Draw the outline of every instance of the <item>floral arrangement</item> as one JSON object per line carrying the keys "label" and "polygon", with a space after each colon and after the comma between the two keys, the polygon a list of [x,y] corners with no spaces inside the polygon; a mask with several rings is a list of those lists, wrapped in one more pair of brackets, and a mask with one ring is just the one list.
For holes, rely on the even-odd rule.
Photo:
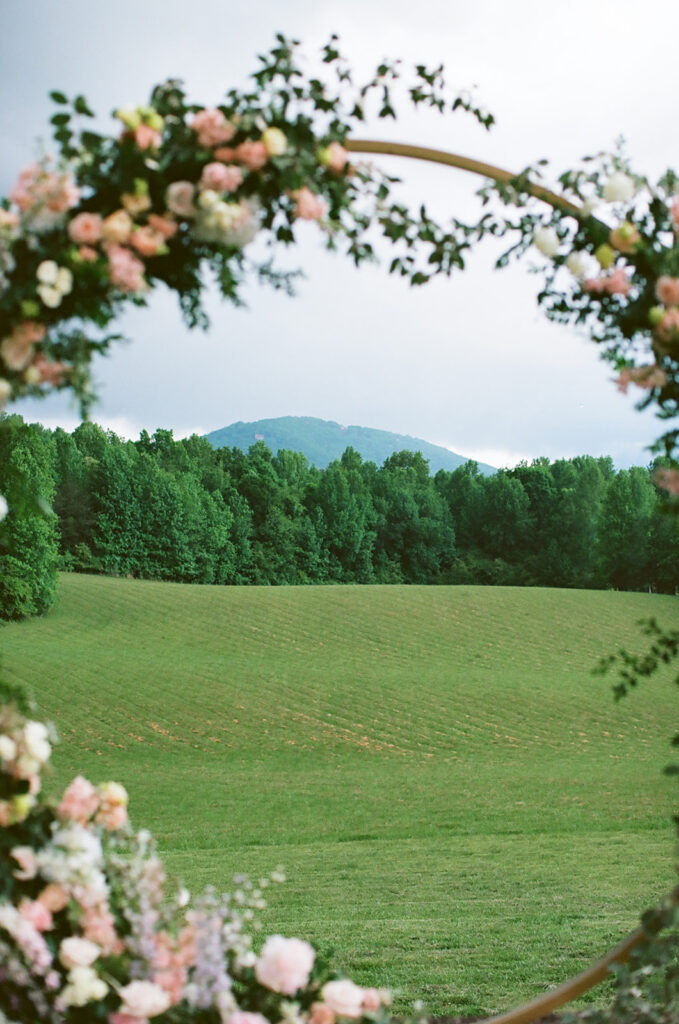
{"label": "floral arrangement", "polygon": [[[584,325],[606,359],[615,366],[617,387],[625,393],[631,384],[645,392],[639,407],[654,403],[662,420],[676,417],[679,406],[679,178],[670,170],[655,184],[633,173],[621,151],[585,160],[582,167],[560,175],[561,195],[551,195],[552,207],[547,216],[531,196],[541,192],[532,168],[510,184],[496,184],[481,193],[486,202],[497,192],[505,202],[523,207],[519,222],[490,216],[480,229],[494,233],[519,232],[519,240],[500,258],[500,264],[529,250],[538,250],[548,261],[537,269],[546,277],[538,299],[550,320]],[[653,449],[666,457],[666,464],[656,470],[656,482],[672,495],[679,495],[679,473],[673,460],[679,439],[679,430],[673,428],[660,436]]]}
{"label": "floral arrangement", "polygon": [[[190,104],[178,80],[155,87],[148,105],[114,111],[117,130],[111,135],[99,134],[88,125],[94,115],[82,95],[71,101],[61,92],[50,93],[59,110],[51,119],[59,152],[58,163],[46,157],[23,170],[7,199],[0,202],[0,407],[24,394],[38,395],[55,386],[72,389],[86,408],[91,398],[87,369],[93,352],[103,352],[117,336],[105,332],[127,301],[143,305],[151,289],[161,282],[175,292],[188,325],[208,325],[201,303],[205,269],[211,271],[223,296],[236,303],[246,273],[279,288],[291,289],[295,274],[277,271],[272,260],[276,247],[293,243],[299,222],[317,222],[330,249],[342,245],[357,264],[374,256],[369,233],[375,222],[389,239],[406,245],[392,265],[416,284],[438,271],[448,272],[459,257],[461,238],[451,242],[423,216],[415,219],[389,198],[391,179],[366,165],[351,165],[344,143],[353,127],[361,122],[370,97],[378,92],[380,117],[394,116],[389,83],[398,77],[397,66],[381,65],[371,82],[356,88],[333,40],[322,50],[321,67],[335,69],[331,86],[304,74],[295,61],[295,45],[279,37],[277,46],[262,59],[250,91],[231,90],[219,106]],[[420,65],[408,90],[411,102],[446,109],[465,109],[486,125],[493,120],[463,95],[448,96],[440,68],[432,72]],[[415,231],[426,253],[420,266],[407,251]],[[258,257],[249,258],[245,252],[256,237]]]}
{"label": "floral arrangement", "polygon": [[114,781],[97,787],[80,775],[70,783],[57,805],[40,798],[41,775],[50,758],[52,735],[42,722],[26,719],[12,704],[0,708],[0,1020],[5,1024],[32,1022],[103,1022],[125,1024],[202,1021],[229,1024],[332,1024],[339,1020],[387,1021],[388,992],[363,988],[327,970],[310,944],[297,938],[269,937],[256,955],[251,942],[257,912],[265,906],[263,891],[271,881],[284,880],[278,871],[256,885],[243,876],[235,878],[236,890],[228,897],[209,890],[192,902],[184,889],[169,891],[164,870],[148,831],[133,832],[127,820],[127,791]]}
{"label": "floral arrangement", "polygon": [[[675,416],[679,400],[679,178],[670,170],[655,185],[632,173],[621,151],[585,160],[582,167],[560,175],[558,195],[541,185],[543,162],[514,176],[467,160],[464,165],[496,177],[478,194],[521,209],[515,220],[493,206],[475,223],[437,223],[422,206],[416,214],[391,196],[395,179],[379,172],[372,164],[351,162],[352,135],[365,119],[369,103],[377,98],[377,117],[395,118],[393,90],[404,78],[398,62],[381,64],[370,82],[357,87],[333,39],[322,49],[320,68],[334,72],[330,85],[304,71],[296,59],[297,44],[280,37],[255,74],[251,91],[230,90],[216,107],[190,103],[176,79],[154,88],[148,105],[114,111],[119,130],[108,136],[86,126],[94,115],[82,94],[71,101],[57,90],[51,95],[59,111],[51,118],[60,161],[44,158],[22,171],[8,198],[0,202],[0,408],[24,394],[38,395],[54,387],[72,389],[85,411],[92,398],[88,370],[93,352],[104,352],[118,335],[105,332],[127,301],[142,304],[158,282],[175,291],[188,325],[208,326],[201,302],[205,270],[210,269],[224,297],[238,303],[241,283],[249,273],[277,288],[292,289],[295,274],[275,268],[276,247],[293,244],[300,221],[315,221],[330,249],[342,248],[356,264],[373,259],[379,234],[396,249],[388,268],[415,286],[464,266],[465,252],[485,235],[519,234],[498,265],[535,247],[549,259],[539,300],[551,319],[582,324],[616,367],[619,388],[634,385],[644,390],[642,404],[655,403],[662,418]],[[444,112],[468,111],[487,129],[494,120],[465,93],[449,93],[441,67],[430,70],[420,64],[406,88],[408,101]],[[673,461],[679,430],[666,431],[655,447],[671,461],[659,471],[658,481],[675,495],[679,492],[679,476]]]}

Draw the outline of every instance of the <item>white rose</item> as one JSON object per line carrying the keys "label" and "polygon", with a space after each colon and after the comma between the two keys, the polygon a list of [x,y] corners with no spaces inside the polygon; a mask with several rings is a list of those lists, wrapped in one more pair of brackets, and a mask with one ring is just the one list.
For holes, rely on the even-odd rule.
{"label": "white rose", "polygon": [[198,205],[203,209],[210,209],[220,202],[220,197],[218,193],[211,189],[207,189],[200,192],[198,199]]}
{"label": "white rose", "polygon": [[49,759],[51,752],[51,747],[48,738],[49,733],[46,727],[43,723],[35,721],[28,721],[23,728],[23,740],[27,753],[32,757],[41,762],[45,762]]}
{"label": "white rose", "polygon": [[98,945],[84,938],[74,936],[62,940],[59,951],[59,958],[62,964],[69,970],[78,967],[90,967],[100,954],[101,950]]}
{"label": "white rose", "polygon": [[72,291],[73,283],[73,273],[67,268],[61,267],[58,271],[55,283],[55,287],[64,295],[68,294]]}
{"label": "white rose", "polygon": [[55,285],[56,283],[59,270],[57,263],[52,260],[45,260],[40,263],[36,272],[37,279],[43,284],[48,285]]}
{"label": "white rose", "polygon": [[543,255],[551,258],[557,253],[560,243],[556,230],[552,227],[547,227],[543,226],[536,230],[533,237],[533,243]]}
{"label": "white rose", "polygon": [[609,202],[628,201],[633,197],[635,190],[634,182],[632,178],[623,172],[619,171],[611,175],[604,187],[603,192],[604,199]]}
{"label": "white rose", "polygon": [[148,981],[141,980],[132,982],[118,991],[123,1003],[120,1012],[139,1018],[148,1018],[159,1015],[167,1010],[170,1004],[170,997],[160,986]]}
{"label": "white rose", "polygon": [[65,1004],[71,1006],[83,1006],[92,1001],[103,999],[108,991],[108,986],[96,973],[91,967],[81,966],[76,966],[68,973],[69,984],[62,990],[61,997]]}
{"label": "white rose", "polygon": [[268,938],[263,947],[254,972],[259,982],[274,991],[287,995],[292,995],[307,984],[315,957],[315,951],[309,943],[296,938],[286,938],[280,935],[275,935]]}
{"label": "white rose", "polygon": [[43,284],[38,286],[37,290],[40,297],[45,306],[49,308],[56,308],[61,304],[62,298],[62,294],[56,287],[49,285]]}
{"label": "white rose", "polygon": [[[15,742],[9,736],[0,735],[0,760],[7,761],[12,761],[16,756],[17,750]],[[0,522],[7,514],[9,509],[5,498],[0,494]]]}
{"label": "white rose", "polygon": [[339,1017],[356,1018],[362,1016],[363,989],[348,979],[343,979],[326,983],[321,992],[322,999]]}
{"label": "white rose", "polygon": [[566,266],[576,279],[583,280],[588,274],[588,270],[590,261],[587,253],[579,251],[574,251],[569,254],[565,261]]}

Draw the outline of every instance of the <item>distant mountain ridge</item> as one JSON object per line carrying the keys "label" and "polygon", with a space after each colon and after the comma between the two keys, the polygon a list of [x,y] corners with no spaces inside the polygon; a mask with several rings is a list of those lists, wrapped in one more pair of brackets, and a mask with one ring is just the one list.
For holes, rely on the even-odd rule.
{"label": "distant mountain ridge", "polygon": [[[204,435],[214,448],[233,447],[246,451],[260,439],[275,453],[280,449],[302,452],[311,464],[321,469],[325,468],[334,460],[339,459],[349,445],[360,453],[364,461],[372,461],[380,466],[392,453],[405,450],[419,452],[428,460],[431,475],[441,469],[452,471],[470,460],[445,448],[420,439],[383,430],[359,426],[343,426],[335,422],[313,417],[290,416],[247,422],[239,421]],[[480,462],[479,469],[484,474],[493,474],[496,469]]]}

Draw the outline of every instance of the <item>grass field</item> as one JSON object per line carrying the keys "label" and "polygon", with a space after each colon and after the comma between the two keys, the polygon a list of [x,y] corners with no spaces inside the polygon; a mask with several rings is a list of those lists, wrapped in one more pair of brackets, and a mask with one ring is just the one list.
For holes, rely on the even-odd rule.
{"label": "grass field", "polygon": [[589,674],[597,658],[619,646],[641,647],[636,621],[649,614],[676,628],[679,606],[675,598],[638,594],[471,587],[214,588],[64,575],[56,609],[43,619],[9,625],[0,632],[5,677],[30,688],[64,740],[55,756],[54,790],[79,771],[96,781],[119,779],[130,791],[133,822],[153,829],[168,864],[194,888],[210,883],[228,889],[233,872],[246,871],[255,877],[281,863],[289,882],[272,893],[264,928],[311,939],[323,948],[334,947],[337,962],[361,983],[387,985],[399,991],[398,1009],[421,997],[433,1013],[471,1014],[502,1009],[560,983],[635,926],[639,912],[673,885],[672,782],[662,776],[676,719],[676,698],[668,679],[658,679],[616,706],[609,681]]}

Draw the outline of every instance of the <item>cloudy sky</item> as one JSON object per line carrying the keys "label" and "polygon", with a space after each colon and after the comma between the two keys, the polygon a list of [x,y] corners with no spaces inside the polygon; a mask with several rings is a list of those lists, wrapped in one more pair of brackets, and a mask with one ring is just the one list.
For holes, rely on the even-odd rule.
{"label": "cloudy sky", "polygon": [[[158,293],[147,308],[126,315],[120,327],[133,342],[95,365],[100,398],[92,418],[126,437],[163,426],[180,436],[265,417],[303,415],[386,429],[426,439],[499,466],[542,455],[611,454],[619,466],[647,462],[646,447],[660,430],[650,414],[640,415],[610,382],[611,372],[584,336],[544,321],[535,304],[538,281],[524,265],[495,273],[493,245],[476,252],[465,274],[412,291],[377,266],[356,271],[340,257],[323,252],[315,225],[306,225],[293,261],[306,272],[294,300],[254,286],[247,292],[248,309],[233,309],[209,295],[210,333],[188,332],[181,323],[172,295]],[[243,84],[277,31],[301,39],[310,55],[335,31],[354,69],[366,75],[385,55],[410,62],[445,63],[451,86],[472,87],[498,120],[489,135],[462,115],[446,118],[408,113],[398,121],[367,126],[365,136],[432,145],[515,169],[547,156],[558,174],[585,154],[608,148],[624,134],[635,169],[655,177],[677,159],[676,134],[676,66],[667,43],[678,36],[679,6],[664,0],[464,0],[249,0],[116,0],[0,0],[0,193],[7,194],[19,169],[36,155],[36,139],[48,137],[49,89],[85,93],[105,124],[112,108],[145,101],[152,85],[168,77],[182,77],[192,99],[212,106],[230,86]],[[478,179],[463,172],[392,158],[382,166],[404,177],[404,193],[414,204],[425,200],[438,215],[473,216]],[[78,415],[63,397],[20,405],[25,417],[72,428]]]}

